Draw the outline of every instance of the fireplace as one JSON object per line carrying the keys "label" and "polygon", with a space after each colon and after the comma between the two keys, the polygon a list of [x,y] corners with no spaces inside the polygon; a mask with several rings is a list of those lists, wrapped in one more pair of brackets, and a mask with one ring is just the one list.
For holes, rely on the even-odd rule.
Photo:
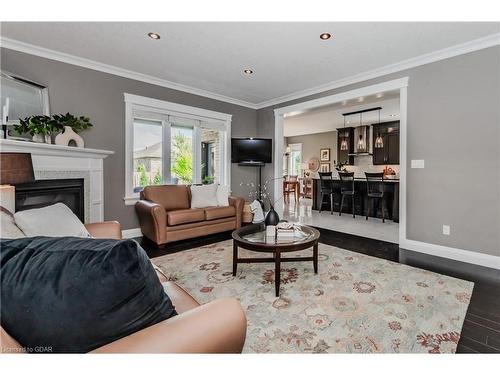
{"label": "fireplace", "polygon": [[82,222],[85,222],[84,195],[84,178],[71,178],[69,179],[51,179],[37,180],[33,182],[20,184],[16,184],[16,211],[20,211],[48,206],[57,203],[63,203],[69,207]]}

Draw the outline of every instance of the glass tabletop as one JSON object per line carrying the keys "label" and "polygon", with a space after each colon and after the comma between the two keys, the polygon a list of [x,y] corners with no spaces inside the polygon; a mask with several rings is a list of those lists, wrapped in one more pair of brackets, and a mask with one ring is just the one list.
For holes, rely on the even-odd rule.
{"label": "glass tabletop", "polygon": [[253,224],[246,227],[244,227],[236,231],[236,235],[238,239],[249,243],[272,245],[279,244],[296,244],[312,240],[315,236],[315,231],[311,228],[298,224],[293,224],[292,230],[288,231],[284,234],[275,230],[267,232],[264,224]]}

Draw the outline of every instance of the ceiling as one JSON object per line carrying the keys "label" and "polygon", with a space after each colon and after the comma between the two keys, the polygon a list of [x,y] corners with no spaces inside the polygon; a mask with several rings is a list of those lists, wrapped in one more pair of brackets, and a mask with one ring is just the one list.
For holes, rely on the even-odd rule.
{"label": "ceiling", "polygon": [[[344,125],[344,116],[341,114],[377,107],[383,107],[380,111],[380,122],[399,120],[400,109],[399,106],[399,92],[388,92],[386,93],[381,93],[382,97],[373,96],[354,99],[350,101],[338,103],[292,116],[286,116],[284,120],[284,136],[287,137],[327,132],[336,130]],[[367,125],[379,122],[379,115],[378,111],[367,112],[362,114],[362,124]],[[345,116],[346,126],[351,126],[355,127],[360,125],[360,114]],[[363,100],[361,103],[357,100]]]}
{"label": "ceiling", "polygon": [[[237,100],[250,106],[258,106],[275,99],[332,82],[499,32],[500,23],[459,23],[455,22],[425,23],[351,23],[279,23],[165,22],[161,23],[129,22],[44,22],[38,23],[16,22],[2,22],[2,37],[38,46],[154,77]],[[321,40],[318,35],[326,31],[334,35],[328,40]],[[160,34],[162,39],[154,40],[146,34],[153,31]],[[252,69],[255,74],[247,75],[242,72],[247,68]]]}

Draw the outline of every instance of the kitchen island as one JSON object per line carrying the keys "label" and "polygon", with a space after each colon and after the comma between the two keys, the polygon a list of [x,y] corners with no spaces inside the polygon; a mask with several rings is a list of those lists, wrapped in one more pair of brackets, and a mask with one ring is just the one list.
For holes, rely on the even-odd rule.
{"label": "kitchen island", "polygon": [[[395,222],[399,222],[399,179],[388,177],[384,182],[384,192],[387,206],[386,217]],[[355,177],[354,185],[356,193],[355,200],[355,214],[362,216],[366,215],[366,210],[368,206],[367,189],[366,179],[361,177]],[[333,206],[333,211],[338,213],[340,209],[341,199],[341,184],[339,178],[335,178],[326,182],[332,185],[334,202]],[[319,210],[321,195],[321,183],[319,178],[313,178],[313,198],[312,210]],[[377,203],[375,200],[374,208],[370,209],[370,217],[382,218],[382,206],[380,202],[377,207]],[[342,213],[348,215],[352,212],[352,204],[351,199],[345,199]],[[330,196],[324,195],[322,211],[330,211]]]}

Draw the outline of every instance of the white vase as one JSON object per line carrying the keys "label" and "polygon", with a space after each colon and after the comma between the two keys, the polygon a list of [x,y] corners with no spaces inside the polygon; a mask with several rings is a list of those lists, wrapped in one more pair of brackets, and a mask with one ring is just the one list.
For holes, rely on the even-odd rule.
{"label": "white vase", "polygon": [[32,140],[37,143],[46,143],[51,144],[51,135],[49,134],[44,134],[46,135],[40,134],[35,134],[32,136]]}
{"label": "white vase", "polygon": [[64,126],[64,131],[59,134],[55,137],[55,144],[57,145],[68,146],[71,141],[75,141],[76,147],[83,148],[84,146],[84,142],[83,138],[73,131],[73,129],[69,126]]}

